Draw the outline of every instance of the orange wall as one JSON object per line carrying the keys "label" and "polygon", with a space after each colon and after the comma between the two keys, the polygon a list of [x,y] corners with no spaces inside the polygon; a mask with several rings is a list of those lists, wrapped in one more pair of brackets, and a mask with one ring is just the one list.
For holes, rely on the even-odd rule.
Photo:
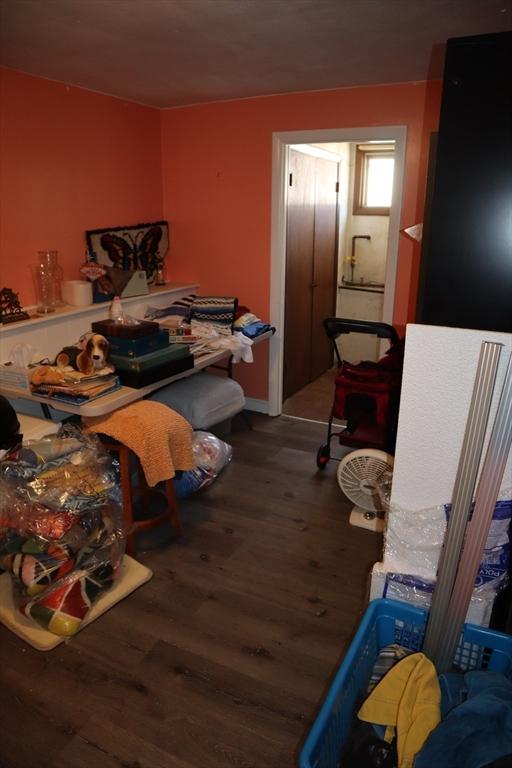
{"label": "orange wall", "polygon": [[[189,107],[161,112],[93,92],[0,68],[0,287],[8,286],[19,292],[23,305],[35,301],[29,270],[39,248],[56,248],[67,279],[76,277],[85,252],[84,230],[165,218],[170,222],[171,246],[166,277],[179,281],[200,281],[202,293],[232,293],[263,318],[269,317],[272,131],[406,124],[408,130],[402,227],[422,220],[429,133],[437,127],[440,97],[440,82],[368,87],[286,95]],[[419,245],[401,237],[394,322],[401,327],[414,316],[419,258]],[[266,343],[255,349],[256,365],[237,369],[248,396],[266,398],[268,374]]]}
{"label": "orange wall", "polygon": [[[235,295],[262,318],[269,318],[272,132],[388,125],[406,125],[408,130],[401,227],[422,221],[429,133],[437,128],[440,99],[440,82],[366,87],[268,97],[166,110],[162,114],[162,140],[164,217],[170,221],[172,245],[167,275],[177,281],[199,280],[202,293]],[[395,324],[402,326],[414,316],[420,247],[411,240],[401,236],[394,317]],[[255,350],[259,365],[237,370],[249,396],[267,398],[266,343],[261,349]]]}
{"label": "orange wall", "polygon": [[160,111],[81,89],[0,68],[0,95],[2,107],[0,121],[0,287],[9,286],[19,293],[23,304],[34,303],[34,294],[28,265],[35,262],[37,251],[44,248],[57,249],[65,277],[70,279],[79,277],[78,269],[84,258],[86,229],[158,220],[162,217],[161,156],[160,145]]}

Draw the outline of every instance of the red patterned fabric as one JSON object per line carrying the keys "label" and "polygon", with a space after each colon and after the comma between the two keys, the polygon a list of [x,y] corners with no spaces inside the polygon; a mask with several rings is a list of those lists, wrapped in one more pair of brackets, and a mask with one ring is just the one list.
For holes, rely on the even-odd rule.
{"label": "red patterned fabric", "polygon": [[393,370],[389,370],[376,364],[356,365],[344,362],[339,366],[335,381],[335,391],[334,414],[335,418],[349,420],[357,415],[355,411],[363,407],[364,403],[373,402],[376,424],[380,427],[385,427],[389,420],[392,398],[400,382],[400,374]]}

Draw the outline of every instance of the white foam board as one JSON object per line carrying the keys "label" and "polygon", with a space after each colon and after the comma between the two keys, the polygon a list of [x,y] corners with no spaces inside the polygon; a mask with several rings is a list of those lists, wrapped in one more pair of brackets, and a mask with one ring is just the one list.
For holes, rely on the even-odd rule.
{"label": "white foam board", "polygon": [[[391,502],[407,510],[419,510],[450,502],[468,413],[481,345],[483,341],[503,343],[484,449],[484,455],[498,403],[512,346],[512,334],[412,324],[407,327],[405,356]],[[512,488],[512,461],[509,455],[502,486],[502,491]]]}

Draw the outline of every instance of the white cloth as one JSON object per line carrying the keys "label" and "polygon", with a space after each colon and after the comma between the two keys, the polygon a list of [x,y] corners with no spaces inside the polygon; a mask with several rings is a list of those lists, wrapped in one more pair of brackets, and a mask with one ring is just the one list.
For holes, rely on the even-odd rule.
{"label": "white cloth", "polygon": [[203,354],[207,352],[223,350],[231,351],[232,355],[232,362],[237,363],[241,361],[248,363],[253,363],[253,357],[252,348],[253,341],[238,331],[233,334],[228,336],[221,336],[217,335],[209,337],[193,347],[194,354],[199,351]]}
{"label": "white cloth", "polygon": [[199,353],[204,354],[215,351],[224,350],[232,352],[232,362],[237,363],[241,361],[248,363],[253,363],[253,357],[252,348],[253,341],[240,332],[225,334],[219,333],[217,327],[212,324],[204,322],[196,322],[192,321],[192,335],[199,337],[198,343],[192,345],[191,350],[196,356]]}
{"label": "white cloth", "polygon": [[18,343],[11,348],[9,358],[9,362],[19,367],[26,367],[30,364],[43,360],[45,356],[40,351],[28,344]]}

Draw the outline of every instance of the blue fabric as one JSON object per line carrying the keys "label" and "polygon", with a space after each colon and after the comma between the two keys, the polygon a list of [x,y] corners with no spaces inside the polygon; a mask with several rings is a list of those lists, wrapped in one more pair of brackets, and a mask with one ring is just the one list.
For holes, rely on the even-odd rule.
{"label": "blue fabric", "polygon": [[461,675],[451,674],[441,675],[439,679],[442,693],[442,714],[444,718],[439,725],[430,735],[415,761],[413,768],[482,768],[491,762],[512,752],[512,683],[503,675],[488,671],[474,671]]}
{"label": "blue fabric", "polygon": [[250,324],[246,326],[241,330],[243,334],[250,338],[254,338],[270,330],[272,330],[272,326],[270,324],[259,321]]}

